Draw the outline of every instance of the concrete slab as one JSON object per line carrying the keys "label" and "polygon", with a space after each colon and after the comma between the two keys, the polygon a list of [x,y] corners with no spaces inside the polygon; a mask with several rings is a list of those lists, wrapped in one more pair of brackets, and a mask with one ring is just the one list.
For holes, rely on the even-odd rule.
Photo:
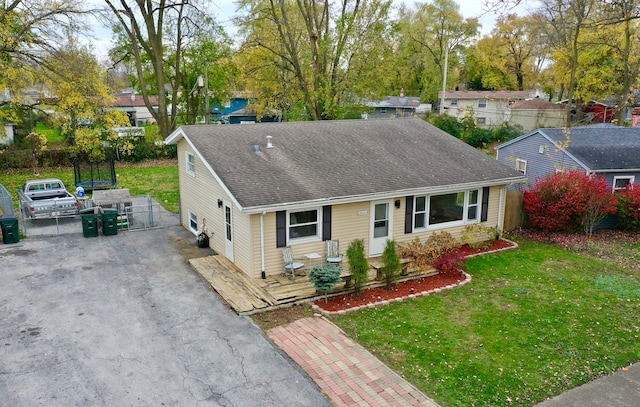
{"label": "concrete slab", "polygon": [[90,405],[133,406],[160,405],[203,406],[330,406],[317,385],[285,354],[273,345],[263,332],[247,317],[239,316],[227,307],[214,291],[188,265],[188,257],[211,254],[207,249],[196,249],[195,237],[179,225],[166,228],[86,238],[80,233],[23,239],[17,244],[0,246],[0,405],[13,407],[40,405],[55,406]]}

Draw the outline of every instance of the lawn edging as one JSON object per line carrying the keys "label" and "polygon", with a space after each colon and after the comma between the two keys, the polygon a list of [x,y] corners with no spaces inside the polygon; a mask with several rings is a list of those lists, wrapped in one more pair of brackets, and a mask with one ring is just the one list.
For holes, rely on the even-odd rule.
{"label": "lawn edging", "polygon": [[[389,300],[384,300],[373,302],[367,304],[336,311],[328,311],[311,301],[310,304],[314,312],[318,313],[325,316],[332,316],[343,315],[364,309],[381,307],[391,303],[400,302],[434,294],[444,291],[460,287],[469,284],[472,280],[471,275],[463,271],[465,279],[456,283],[434,289],[399,297]],[[497,253],[518,248],[518,244],[516,242],[502,238],[500,239],[506,241],[512,245],[508,247],[484,252],[472,254],[465,256],[467,258],[477,257],[477,256]]]}
{"label": "lawn edging", "polygon": [[383,300],[342,310],[334,311],[328,311],[323,309],[315,303],[311,303],[313,311],[325,316],[331,316],[342,315],[364,309],[369,308],[375,308],[387,305],[391,303],[400,302],[434,294],[447,290],[457,288],[465,285],[471,282],[472,278],[470,274],[463,272],[466,279],[457,283],[429,290],[395,298],[390,300]]}

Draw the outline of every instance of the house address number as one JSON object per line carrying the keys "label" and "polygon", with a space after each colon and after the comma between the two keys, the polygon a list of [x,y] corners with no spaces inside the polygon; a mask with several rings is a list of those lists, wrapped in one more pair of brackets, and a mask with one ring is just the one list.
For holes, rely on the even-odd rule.
{"label": "house address number", "polygon": [[369,213],[369,211],[367,210],[361,210],[357,212],[358,216],[367,216]]}

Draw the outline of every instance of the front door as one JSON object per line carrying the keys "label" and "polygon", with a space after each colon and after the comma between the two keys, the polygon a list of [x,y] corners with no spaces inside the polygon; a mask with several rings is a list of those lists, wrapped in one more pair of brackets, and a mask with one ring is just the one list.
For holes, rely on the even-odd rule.
{"label": "front door", "polygon": [[225,255],[230,261],[234,262],[233,236],[232,219],[232,207],[230,203],[224,201],[224,211],[225,233]]}
{"label": "front door", "polygon": [[375,201],[371,203],[371,225],[369,254],[372,256],[376,256],[382,254],[386,245],[386,240],[392,240],[392,213],[391,209],[392,201]]}

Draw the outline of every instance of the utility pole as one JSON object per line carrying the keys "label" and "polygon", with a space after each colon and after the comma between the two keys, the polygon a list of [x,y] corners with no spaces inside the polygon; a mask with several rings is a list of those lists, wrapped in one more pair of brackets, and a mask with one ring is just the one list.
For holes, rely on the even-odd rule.
{"label": "utility pole", "polygon": [[205,84],[204,82],[205,90],[205,122],[206,124],[210,124],[210,116],[211,114],[209,104],[209,99],[208,78],[208,66],[205,66]]}
{"label": "utility pole", "polygon": [[444,107],[445,100],[446,86],[447,80],[448,62],[448,58],[449,50],[448,43],[447,41],[445,52],[445,57],[443,73],[442,98],[441,96],[441,99],[439,113],[444,114],[445,105]]}

